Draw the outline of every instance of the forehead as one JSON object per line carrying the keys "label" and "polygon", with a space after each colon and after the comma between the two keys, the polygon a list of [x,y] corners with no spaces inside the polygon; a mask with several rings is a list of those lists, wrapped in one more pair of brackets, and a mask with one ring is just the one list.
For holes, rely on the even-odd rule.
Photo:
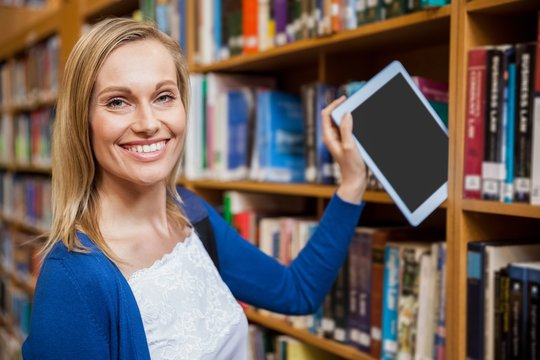
{"label": "forehead", "polygon": [[176,82],[176,68],[175,63],[171,54],[167,48],[157,40],[149,39],[137,40],[123,44],[111,52],[104,62],[97,75],[96,83],[96,87],[105,86],[112,83],[116,83],[120,82],[125,83],[147,81],[161,81],[167,79],[172,80]]}

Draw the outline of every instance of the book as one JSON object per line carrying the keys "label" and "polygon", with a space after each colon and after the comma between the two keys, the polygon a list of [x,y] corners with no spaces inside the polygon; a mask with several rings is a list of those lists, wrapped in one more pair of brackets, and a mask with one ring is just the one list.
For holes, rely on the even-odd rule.
{"label": "book", "polygon": [[504,53],[510,47],[505,45],[487,49],[486,64],[487,74],[486,93],[489,98],[486,102],[484,132],[485,139],[484,144],[484,159],[482,165],[482,198],[488,200],[493,200],[497,201],[502,200],[502,186],[505,178],[504,143],[503,109],[504,101]]}
{"label": "book", "polygon": [[506,176],[503,191],[503,201],[509,203],[513,202],[514,194],[513,185],[514,187],[514,153],[515,129],[514,125],[515,121],[515,102],[516,80],[516,65],[513,50],[509,55],[508,62],[505,71],[505,85],[504,114],[505,119],[504,123],[506,128],[505,133],[505,146],[506,152],[505,156],[506,172]]}
{"label": "book", "polygon": [[534,123],[532,129],[532,152],[531,165],[532,163],[531,172],[531,196],[530,203],[534,205],[540,205],[540,21],[538,21],[537,41],[536,45],[535,78],[534,86],[535,90],[534,101]]}
{"label": "book", "polygon": [[538,326],[538,287],[540,284],[540,262],[517,262],[510,264],[507,271],[510,279],[510,292],[511,290],[510,302],[512,307],[510,325],[510,358],[525,359],[533,359],[537,358],[538,352],[538,338],[536,338]]}
{"label": "book", "polygon": [[286,182],[303,182],[305,178],[305,170],[304,121],[301,102],[299,96],[276,91],[260,91],[257,95],[257,110],[255,150],[258,163],[256,167],[257,171],[252,175],[256,180],[263,181]]}
{"label": "book", "polygon": [[383,307],[382,330],[382,350],[381,359],[387,360],[395,359],[398,351],[398,306],[400,286],[400,265],[401,251],[399,245],[395,243],[388,243],[385,248],[385,252],[384,259],[385,263],[383,293]]}
{"label": "book", "polygon": [[511,240],[507,241],[480,241],[468,243],[467,262],[467,358],[472,359],[494,358],[495,301],[495,273],[513,262],[522,261],[532,261],[540,258],[540,243],[530,240]]}
{"label": "book", "polygon": [[426,244],[406,243],[402,245],[402,249],[400,261],[401,272],[400,285],[400,291],[398,299],[398,347],[397,358],[402,359],[410,359],[414,358],[416,350],[416,344],[419,302],[420,280],[420,271],[422,262],[424,257],[428,257],[426,261],[431,262],[430,257],[429,259],[431,244]]}
{"label": "book", "polygon": [[514,125],[515,140],[514,145],[514,202],[530,202],[531,180],[532,136],[532,128],[534,117],[534,82],[536,50],[536,43],[522,43],[516,45],[516,77]]}

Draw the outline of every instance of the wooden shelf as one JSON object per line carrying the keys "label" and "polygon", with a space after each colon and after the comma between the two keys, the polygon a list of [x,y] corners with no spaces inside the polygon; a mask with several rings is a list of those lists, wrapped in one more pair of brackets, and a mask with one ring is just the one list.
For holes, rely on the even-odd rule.
{"label": "wooden shelf", "polygon": [[[284,195],[305,196],[323,198],[331,198],[337,189],[335,185],[274,183],[249,181],[230,181],[208,180],[199,180],[193,181],[181,180],[180,183],[185,186],[202,189],[221,190],[223,191],[232,190],[263,193]],[[392,200],[384,191],[367,191],[364,197],[364,201],[369,202],[389,204],[393,204]]]}
{"label": "wooden shelf", "polygon": [[[60,11],[59,7],[52,7],[42,10],[31,10],[23,9],[7,11],[0,16],[0,22],[4,25],[3,30],[0,34],[0,59],[12,56],[18,52],[55,33],[59,31],[60,17]],[[22,22],[19,20],[24,17],[27,21]]]}
{"label": "wooden shelf", "polygon": [[484,213],[504,215],[532,218],[540,219],[540,206],[535,206],[527,204],[511,203],[505,203],[492,201],[478,200],[462,200],[462,206],[463,210]]}
{"label": "wooden shelf", "polygon": [[493,13],[508,14],[509,12],[514,13],[518,13],[525,12],[540,8],[540,3],[536,0],[475,0],[467,3],[466,10],[471,13],[473,12],[478,13]]}
{"label": "wooden shelf", "polygon": [[34,99],[21,103],[9,105],[6,105],[3,107],[4,111],[13,113],[28,112],[38,109],[48,107],[55,106],[57,99],[56,95],[39,95]]}
{"label": "wooden shelf", "polygon": [[256,310],[250,309],[245,309],[246,315],[249,321],[256,323],[265,327],[290,336],[331,353],[342,357],[346,359],[373,360],[371,356],[367,355],[352,347],[330,340],[317,336],[303,329],[296,329],[285,322],[281,320],[259,314]]}
{"label": "wooden shelf", "polygon": [[200,73],[223,71],[263,71],[275,70],[296,64],[300,64],[315,60],[319,54],[342,53],[353,51],[364,51],[371,52],[383,49],[391,49],[423,46],[448,42],[450,30],[450,19],[451,5],[425,10],[382,21],[364,25],[355,29],[341,32],[330,36],[302,40],[255,54],[247,54],[236,56],[224,61],[205,66],[195,65],[189,71]]}
{"label": "wooden shelf", "polygon": [[32,225],[20,220],[12,219],[0,213],[0,221],[20,232],[32,235],[40,235],[48,232],[47,230],[42,228],[38,226]]}
{"label": "wooden shelf", "polygon": [[80,8],[80,15],[87,20],[91,18],[95,18],[100,19],[111,15],[126,14],[132,12],[138,8],[139,2],[136,0],[85,0],[81,1]]}
{"label": "wooden shelf", "polygon": [[49,166],[22,165],[18,164],[0,164],[0,170],[3,170],[12,172],[32,174],[36,174],[51,175],[51,167]]}
{"label": "wooden shelf", "polygon": [[12,281],[14,285],[30,295],[33,296],[34,294],[36,282],[37,278],[33,278],[30,280],[26,280],[17,274],[4,268],[3,265],[0,265],[0,273],[8,277]]}

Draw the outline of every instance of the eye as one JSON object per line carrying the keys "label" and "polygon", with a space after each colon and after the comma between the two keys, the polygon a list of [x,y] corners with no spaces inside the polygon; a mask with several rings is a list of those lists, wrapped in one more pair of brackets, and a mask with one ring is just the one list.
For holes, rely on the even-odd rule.
{"label": "eye", "polygon": [[166,92],[168,93],[163,93],[158,96],[157,101],[157,102],[164,103],[168,103],[176,99],[174,95],[172,93]]}
{"label": "eye", "polygon": [[120,98],[113,98],[106,103],[106,106],[112,109],[120,109],[126,106],[127,104],[125,100]]}

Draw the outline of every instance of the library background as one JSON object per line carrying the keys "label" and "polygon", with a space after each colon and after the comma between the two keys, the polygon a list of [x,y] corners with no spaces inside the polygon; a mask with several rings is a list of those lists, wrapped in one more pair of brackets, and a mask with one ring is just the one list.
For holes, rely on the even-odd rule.
{"label": "library background", "polygon": [[[249,241],[287,265],[309,237],[339,181],[339,173],[321,142],[320,109],[340,94],[351,94],[393,59],[402,62],[449,129],[448,198],[422,225],[411,229],[389,196],[372,176],[364,199],[367,203],[344,266],[320,310],[310,316],[288,317],[244,305],[249,322],[249,354],[252,359],[514,359],[539,359],[540,205],[540,3],[536,0],[166,0],[2,0],[0,10],[0,359],[17,359],[28,329],[34,288],[40,264],[35,237],[50,225],[50,132],[58,88],[66,58],[78,37],[103,17],[123,16],[154,20],[160,28],[178,40],[187,59],[191,76],[192,102],[184,166],[177,182],[203,196]],[[284,146],[276,147],[278,134],[288,136]]]}

